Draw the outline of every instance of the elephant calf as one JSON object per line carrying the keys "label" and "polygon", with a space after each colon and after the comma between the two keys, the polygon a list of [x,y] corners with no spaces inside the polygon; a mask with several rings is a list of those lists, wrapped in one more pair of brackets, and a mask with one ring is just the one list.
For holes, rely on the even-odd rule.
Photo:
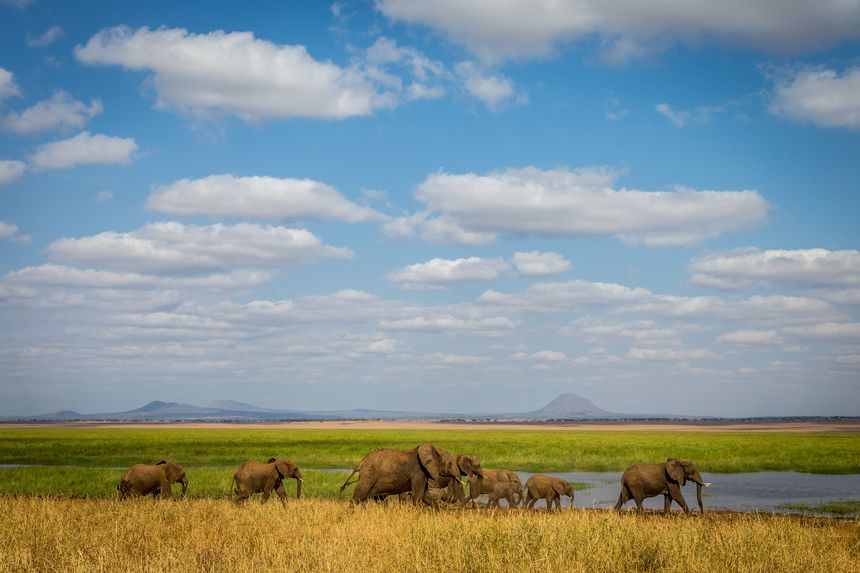
{"label": "elephant calf", "polygon": [[479,495],[485,494],[489,495],[488,507],[499,507],[499,499],[506,499],[509,507],[515,507],[523,502],[522,484],[516,473],[508,470],[483,469],[483,477],[472,474],[469,478],[470,489],[467,502],[476,502]]}
{"label": "elephant calf", "polygon": [[182,495],[185,495],[188,483],[184,470],[181,466],[170,460],[162,460],[153,465],[136,464],[127,470],[117,487],[118,497],[120,499],[136,495],[152,495],[156,497],[170,498],[172,494],[171,489],[172,484],[178,482],[182,484]]}
{"label": "elephant calf", "polygon": [[563,479],[537,474],[530,477],[525,484],[527,508],[531,509],[540,498],[546,500],[548,510],[552,509],[553,503],[559,510],[561,507],[561,496],[566,494],[570,499],[570,509],[573,509],[574,497],[574,493],[572,484]]}
{"label": "elephant calf", "polygon": [[272,489],[276,492],[282,503],[286,503],[286,494],[282,483],[283,479],[292,478],[297,480],[297,499],[300,498],[303,479],[299,468],[291,460],[272,458],[266,463],[247,461],[234,473],[233,482],[236,486],[237,502],[241,502],[247,499],[254,493],[262,492],[262,498],[261,503],[265,503],[270,496]]}
{"label": "elephant calf", "polygon": [[645,498],[653,497],[660,495],[664,495],[664,514],[669,512],[672,500],[678,503],[685,512],[689,513],[689,509],[681,492],[681,488],[688,480],[697,483],[697,499],[701,514],[703,510],[701,488],[710,486],[710,483],[702,482],[702,477],[696,468],[693,462],[669,458],[665,463],[655,464],[635,464],[623,472],[621,483],[621,489],[615,509],[620,510],[624,503],[630,499],[634,499],[638,511],[642,511],[643,507],[642,503]]}

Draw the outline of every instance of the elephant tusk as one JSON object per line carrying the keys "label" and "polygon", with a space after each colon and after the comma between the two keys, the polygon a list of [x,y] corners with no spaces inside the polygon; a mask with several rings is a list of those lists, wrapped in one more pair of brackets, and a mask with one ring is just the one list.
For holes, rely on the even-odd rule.
{"label": "elephant tusk", "polygon": [[704,482],[701,484],[705,487],[709,487],[711,486],[711,482]]}
{"label": "elephant tusk", "polygon": [[299,482],[303,482],[303,478],[296,478]]}

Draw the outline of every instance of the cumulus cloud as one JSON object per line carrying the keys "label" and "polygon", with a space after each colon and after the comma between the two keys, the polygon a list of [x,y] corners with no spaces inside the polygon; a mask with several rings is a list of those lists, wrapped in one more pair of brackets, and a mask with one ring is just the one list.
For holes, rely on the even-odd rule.
{"label": "cumulus cloud", "polygon": [[104,164],[126,164],[130,162],[138,148],[133,138],[121,138],[97,134],[93,135],[85,131],[74,137],[41,145],[29,159],[34,168],[43,170],[50,169],[70,168],[79,165]]}
{"label": "cumulus cloud", "polygon": [[515,96],[514,84],[511,79],[501,74],[489,72],[473,62],[460,62],[454,66],[454,70],[468,93],[485,104],[491,109],[497,109],[503,104]]}
{"label": "cumulus cloud", "polygon": [[208,176],[200,179],[183,179],[157,189],[148,198],[146,205],[150,210],[175,215],[202,215],[224,218],[295,220],[304,218],[337,220],[353,223],[384,220],[384,216],[371,208],[358,205],[350,201],[333,188],[324,183],[308,179],[279,178],[258,176],[242,177],[225,174]]}
{"label": "cumulus cloud", "polygon": [[48,246],[48,251],[55,259],[117,271],[147,274],[170,274],[189,275],[209,273],[239,268],[264,268],[311,261],[323,257],[347,257],[351,255],[348,249],[324,245],[317,237],[307,230],[242,223],[231,226],[220,224],[208,226],[185,225],[175,222],[149,224],[135,231],[124,233],[110,231],[87,237],[59,239]]}
{"label": "cumulus cloud", "polygon": [[629,350],[627,356],[632,359],[641,360],[661,360],[684,361],[692,360],[713,359],[718,357],[715,353],[707,349],[697,348],[646,348],[634,347]]}
{"label": "cumulus cloud", "polygon": [[565,272],[571,268],[571,263],[560,254],[551,252],[528,251],[530,252],[516,252],[513,256],[513,263],[519,273],[526,276],[545,276]]}
{"label": "cumulus cloud", "polygon": [[62,27],[55,25],[39,36],[33,36],[28,33],[26,40],[26,45],[31,48],[37,48],[48,47],[59,39],[62,35]]}
{"label": "cumulus cloud", "polygon": [[27,135],[59,128],[82,128],[88,120],[101,113],[103,109],[101,101],[97,99],[92,100],[89,106],[75,99],[67,93],[62,91],[56,91],[50,99],[40,102],[20,113],[11,112],[0,119],[0,128],[20,134]]}
{"label": "cumulus cloud", "polygon": [[655,110],[666,118],[678,128],[683,127],[689,123],[707,123],[714,115],[725,112],[729,104],[717,106],[698,106],[690,110],[676,109],[664,102],[656,105]]}
{"label": "cumulus cloud", "polygon": [[175,108],[188,113],[204,115],[213,112],[237,115],[249,121],[271,118],[315,117],[337,119],[371,114],[376,108],[391,104],[358,69],[340,67],[332,62],[315,60],[302,45],[281,45],[255,38],[253,33],[214,31],[207,34],[194,34],[182,29],[157,29],[117,27],[100,31],[84,45],[76,47],[75,54],[80,62],[95,65],[119,65],[129,69],[151,71],[159,108]]}
{"label": "cumulus cloud", "polygon": [[24,173],[26,169],[26,164],[23,162],[15,160],[0,160],[0,186],[8,184],[13,182],[20,178]]}
{"label": "cumulus cloud", "polygon": [[786,327],[782,330],[785,334],[802,339],[844,342],[853,342],[860,341],[860,323],[856,322],[829,322],[820,324]]}
{"label": "cumulus cloud", "polygon": [[650,245],[689,245],[726,232],[752,226],[764,220],[769,208],[765,201],[756,191],[697,191],[686,188],[655,192],[612,188],[619,173],[605,168],[540,170],[533,166],[482,175],[436,173],[427,177],[418,187],[416,197],[432,211],[440,212],[458,228],[472,233],[528,233],[547,236],[613,235],[630,242],[640,242]]}
{"label": "cumulus cloud", "polygon": [[782,340],[777,331],[773,330],[736,330],[719,336],[717,340],[720,342],[724,342],[733,344],[754,346],[757,345],[771,345],[780,343]]}
{"label": "cumulus cloud", "polygon": [[439,316],[419,316],[415,317],[380,321],[379,326],[385,330],[397,330],[423,332],[441,332],[445,331],[458,332],[476,332],[491,333],[501,331],[509,331],[515,327],[517,323],[506,317],[461,317],[450,315],[443,315]]}
{"label": "cumulus cloud", "polygon": [[618,62],[666,48],[676,42],[696,43],[708,39],[786,53],[825,47],[841,40],[860,36],[860,13],[853,2],[826,0],[819,2],[772,0],[731,0],[717,4],[706,0],[681,0],[656,3],[632,3],[625,0],[568,0],[556,2],[533,2],[525,0],[377,0],[376,7],[390,19],[434,28],[486,61],[545,56],[560,43],[595,35],[600,38],[608,60]]}
{"label": "cumulus cloud", "polygon": [[776,84],[773,98],[769,108],[772,113],[823,127],[842,127],[854,129],[860,128],[860,74],[860,66],[846,70],[841,74],[834,70],[825,68],[809,68],[799,69],[781,78]]}
{"label": "cumulus cloud", "polygon": [[0,241],[8,241],[29,242],[32,238],[28,235],[20,234],[20,230],[16,225],[4,221],[0,221]]}
{"label": "cumulus cloud", "polygon": [[427,262],[410,265],[385,276],[387,280],[405,285],[424,285],[439,286],[462,282],[492,280],[497,279],[500,273],[509,269],[510,265],[502,259],[486,259],[478,257],[468,257],[470,258],[449,259],[435,258]]}
{"label": "cumulus cloud", "polygon": [[545,350],[532,353],[518,352],[509,357],[514,360],[545,362],[564,362],[569,360],[569,357],[564,353],[555,351]]}
{"label": "cumulus cloud", "polygon": [[789,287],[843,287],[860,286],[860,251],[854,250],[832,251],[820,248],[795,250],[762,250],[751,247],[724,252],[705,254],[692,260],[688,268],[693,274],[691,281],[697,285],[726,290],[740,289],[754,284]]}
{"label": "cumulus cloud", "polygon": [[484,292],[478,299],[479,303],[498,305],[531,310],[550,310],[588,305],[615,305],[649,299],[653,295],[646,289],[637,287],[633,288],[611,283],[592,282],[583,280],[575,280],[562,283],[537,283],[520,293],[506,294],[491,290]]}
{"label": "cumulus cloud", "polygon": [[642,343],[657,341],[665,345],[668,341],[678,339],[682,333],[690,330],[690,328],[678,325],[667,327],[662,327],[654,320],[642,320],[623,322],[616,321],[603,317],[585,316],[576,320],[571,324],[560,329],[559,333],[563,335],[574,335],[583,337],[590,341],[609,338],[634,339]]}
{"label": "cumulus cloud", "polygon": [[0,102],[10,97],[20,95],[20,90],[16,83],[15,84],[13,73],[1,67],[0,68]]}

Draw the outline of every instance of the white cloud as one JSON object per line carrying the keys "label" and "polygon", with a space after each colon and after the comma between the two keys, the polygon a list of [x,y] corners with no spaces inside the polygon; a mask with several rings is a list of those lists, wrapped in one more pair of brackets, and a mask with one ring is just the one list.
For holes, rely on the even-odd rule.
{"label": "white cloud", "polygon": [[75,49],[75,56],[83,63],[97,65],[120,65],[129,69],[153,72],[152,82],[158,94],[158,106],[162,108],[174,107],[185,112],[204,115],[214,111],[237,115],[248,121],[271,118],[314,117],[339,119],[370,114],[377,108],[389,104],[359,70],[341,67],[331,62],[315,60],[302,45],[281,45],[255,38],[253,33],[214,31],[207,34],[194,34],[182,29],[132,30],[126,27],[104,29]]}
{"label": "white cloud", "polygon": [[532,285],[522,293],[506,294],[490,290],[483,293],[478,299],[479,303],[499,305],[530,310],[546,310],[576,307],[584,305],[615,305],[649,299],[653,295],[646,288],[631,288],[616,284],[576,280],[563,283],[540,283]]}
{"label": "white cloud", "polygon": [[13,182],[20,178],[24,173],[26,169],[26,164],[20,161],[14,160],[0,160],[0,186],[8,184]]}
{"label": "white cloud", "polygon": [[411,318],[387,320],[380,321],[379,326],[385,330],[392,330],[437,332],[444,331],[485,332],[508,331],[515,327],[516,323],[507,317],[463,318],[450,315],[440,316],[420,316]]}
{"label": "white cloud", "polygon": [[717,340],[720,342],[750,346],[763,345],[771,345],[780,343],[782,341],[777,331],[773,330],[737,330],[719,336]]}
{"label": "white cloud", "polygon": [[560,254],[551,252],[528,251],[530,252],[516,252],[513,256],[513,262],[518,272],[523,275],[528,276],[543,276],[565,272],[571,268],[571,263]]}
{"label": "white cloud", "polygon": [[13,73],[1,67],[0,67],[0,102],[10,97],[20,95],[19,87],[15,84]]}
{"label": "white cloud", "polygon": [[347,249],[324,245],[317,237],[307,230],[242,223],[231,226],[220,224],[205,226],[184,225],[176,222],[152,223],[130,233],[106,232],[87,237],[59,239],[48,246],[48,252],[56,259],[101,267],[112,270],[148,274],[174,274],[187,275],[202,274],[238,268],[269,268],[310,261],[323,257],[348,257],[352,253]]}
{"label": "white cloud", "polygon": [[71,97],[68,93],[61,91],[56,91],[50,99],[42,101],[20,113],[11,112],[0,119],[0,128],[20,134],[33,134],[59,128],[82,128],[88,120],[101,113],[103,109],[101,101],[96,99],[91,101],[89,106]]}
{"label": "white cloud", "polygon": [[765,219],[769,206],[756,191],[697,191],[686,188],[651,192],[612,187],[619,173],[605,168],[540,170],[533,166],[482,175],[436,173],[429,176],[419,186],[415,196],[433,211],[441,212],[459,228],[473,233],[528,233],[550,236],[614,235],[624,240],[652,245],[689,245],[726,232],[753,226]]}
{"label": "white cloud", "polygon": [[804,326],[795,326],[783,328],[783,332],[787,335],[804,339],[813,340],[860,341],[860,323],[856,322],[851,323],[847,322],[843,323],[830,322],[826,323]]}
{"label": "white cloud", "polygon": [[806,287],[839,287],[860,286],[860,251],[854,250],[832,251],[820,248],[796,250],[762,250],[751,247],[724,252],[706,254],[693,259],[688,267],[694,273],[690,282],[707,287],[728,290],[743,288],[755,284],[771,286]]}
{"label": "white cloud", "polygon": [[543,351],[539,351],[532,353],[519,352],[509,357],[514,360],[545,362],[564,362],[569,360],[569,358],[565,353],[554,351],[545,350]]}
{"label": "white cloud", "polygon": [[384,220],[384,216],[372,209],[358,205],[350,201],[333,188],[324,183],[308,179],[279,178],[258,176],[242,177],[226,174],[209,176],[199,179],[181,179],[169,185],[158,188],[151,194],[146,203],[147,208],[158,212],[176,215],[206,215],[212,217],[227,218],[293,220],[305,218],[338,220],[353,223]]}
{"label": "white cloud", "polygon": [[492,280],[497,279],[500,273],[509,269],[510,265],[501,259],[486,259],[478,257],[451,259],[435,258],[427,262],[410,265],[385,276],[387,280],[408,285],[445,285],[462,282]]}
{"label": "white cloud", "polygon": [[497,109],[504,103],[515,95],[513,80],[501,74],[488,72],[473,62],[461,62],[455,65],[454,69],[469,94],[481,101],[491,109]]}
{"label": "white cloud", "polygon": [[634,347],[629,350],[627,356],[632,359],[645,360],[666,360],[679,361],[709,359],[713,359],[718,358],[716,354],[708,349],[660,348],[644,348]]}
{"label": "white cloud", "polygon": [[542,56],[550,53],[557,44],[596,35],[601,38],[608,60],[618,62],[669,47],[676,42],[698,43],[702,40],[712,39],[779,52],[793,52],[824,47],[844,39],[860,37],[860,14],[854,2],[831,0],[812,2],[801,0],[730,0],[716,4],[708,0],[673,0],[656,3],[630,2],[626,0],[566,0],[550,2],[535,2],[527,0],[377,0],[376,7],[390,19],[413,24],[422,24],[442,32],[450,39],[487,61]]}
{"label": "white cloud", "polygon": [[656,111],[668,119],[677,127],[683,127],[689,118],[689,112],[672,109],[670,105],[666,103],[660,103],[655,106]]}
{"label": "white cloud", "polygon": [[59,39],[62,35],[62,29],[60,26],[54,25],[41,35],[36,37],[32,36],[28,32],[26,42],[27,46],[31,48],[35,48],[48,47]]}
{"label": "white cloud", "polygon": [[74,137],[41,145],[29,159],[35,169],[52,169],[69,168],[79,165],[102,164],[128,164],[138,148],[133,138],[120,138],[97,134],[93,135],[85,131]]}
{"label": "white cloud", "polygon": [[256,286],[270,279],[271,273],[256,271],[241,271],[193,277],[172,278],[129,272],[120,272],[92,269],[80,269],[64,265],[48,263],[33,267],[28,267],[7,273],[3,282],[16,285],[112,289],[142,289],[193,288],[216,291],[230,291]]}
{"label": "white cloud", "polygon": [[559,333],[563,335],[578,335],[592,341],[599,339],[614,338],[634,339],[643,343],[657,341],[665,345],[669,341],[677,340],[683,332],[690,330],[690,328],[677,325],[670,327],[660,327],[654,320],[643,320],[627,322],[619,322],[591,316],[585,316],[576,320],[571,324],[560,329]]}
{"label": "white cloud", "polygon": [[4,221],[0,221],[0,241],[7,241],[27,242],[31,241],[31,237],[20,233],[20,229],[15,225]]}
{"label": "white cloud", "polygon": [[[824,127],[843,127],[855,129],[860,128],[860,66],[845,71],[840,75],[837,71],[824,68],[809,68],[797,70],[777,82],[774,95],[769,108],[772,113],[803,122],[807,122]],[[855,8],[856,14],[860,11]]]}

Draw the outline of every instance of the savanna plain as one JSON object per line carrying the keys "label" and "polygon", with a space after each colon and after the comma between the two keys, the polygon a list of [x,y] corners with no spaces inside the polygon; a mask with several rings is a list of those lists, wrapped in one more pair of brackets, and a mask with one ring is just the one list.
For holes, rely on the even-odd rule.
{"label": "savanna plain", "polygon": [[[0,571],[255,571],[260,569],[306,571],[412,571],[434,568],[462,571],[860,571],[860,520],[719,512],[689,515],[582,509],[556,511],[416,508],[393,501],[355,506],[338,497],[339,486],[364,455],[378,447],[410,448],[427,441],[453,452],[478,455],[483,466],[533,472],[618,471],[637,461],[661,461],[670,456],[694,460],[702,473],[791,470],[814,473],[860,473],[860,436],[855,433],[722,432],[647,430],[627,431],[422,429],[165,428],[0,428]],[[257,500],[238,506],[231,500],[231,474],[244,460],[286,457],[297,463],[304,474],[303,498],[296,500],[289,484],[286,507],[274,499],[262,506]],[[115,499],[116,486],[125,468],[135,463],[150,463],[167,458],[183,464],[189,481],[188,497],[180,500]]]}

